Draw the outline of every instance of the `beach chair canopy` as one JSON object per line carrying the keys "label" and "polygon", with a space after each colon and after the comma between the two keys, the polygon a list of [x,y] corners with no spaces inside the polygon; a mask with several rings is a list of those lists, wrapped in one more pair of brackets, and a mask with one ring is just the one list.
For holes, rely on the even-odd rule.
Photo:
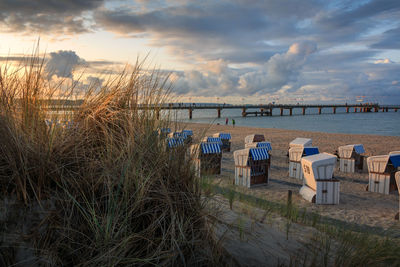
{"label": "beach chair canopy", "polygon": [[385,173],[387,166],[389,162],[396,168],[400,167],[400,154],[390,154],[392,155],[388,155],[372,156],[367,158],[368,171],[371,172],[381,173]]}
{"label": "beach chair canopy", "polygon": [[204,137],[202,141],[202,142],[213,143],[217,143],[221,145],[222,145],[222,141],[221,138],[217,137]]}
{"label": "beach chair canopy", "polygon": [[290,142],[289,144],[289,148],[296,147],[311,147],[312,145],[312,139],[306,138],[297,138]]}
{"label": "beach chair canopy", "polygon": [[264,160],[268,159],[269,157],[268,150],[265,148],[247,148],[243,149],[234,151],[234,154],[235,166],[249,166],[249,159],[251,159],[255,161]]}
{"label": "beach chair canopy", "polygon": [[253,148],[262,147],[267,148],[268,151],[271,151],[272,149],[271,143],[266,141],[262,142],[257,142],[249,143],[245,143],[245,148]]}
{"label": "beach chair canopy", "polygon": [[300,162],[301,158],[307,156],[316,155],[314,154],[319,154],[319,149],[316,147],[293,147],[289,149],[289,160],[291,161]]}
{"label": "beach chair canopy", "polygon": [[265,142],[257,142],[256,145],[257,148],[265,148],[269,151],[273,150],[272,149],[271,143],[269,142],[263,141]]}
{"label": "beach chair canopy", "polygon": [[389,152],[389,155],[400,154],[400,151],[391,151],[393,152]]}
{"label": "beach chair canopy", "polygon": [[181,132],[186,134],[186,136],[193,136],[193,131],[191,130],[182,130]]}
{"label": "beach chair canopy", "polygon": [[184,139],[180,137],[174,138],[168,137],[167,140],[167,144],[169,148],[174,148],[179,146],[183,146],[184,144]]}
{"label": "beach chair canopy", "polygon": [[168,133],[166,134],[171,133],[171,129],[169,128],[160,128],[159,131],[161,133]]}
{"label": "beach chair canopy", "polygon": [[301,159],[301,163],[303,171],[305,182],[310,188],[316,190],[316,180],[322,179],[324,180],[328,179],[332,179],[333,173],[337,158],[336,156],[328,153],[321,153],[313,155],[304,157]]}
{"label": "beach chair canopy", "polygon": [[338,153],[340,158],[351,158],[353,151],[357,153],[357,154],[361,154],[366,153],[362,144],[352,144],[354,145],[350,145],[340,146],[338,149]]}
{"label": "beach chair canopy", "polygon": [[229,133],[216,133],[212,136],[214,137],[218,137],[225,140],[230,140],[231,138],[231,134]]}
{"label": "beach chair canopy", "polygon": [[221,149],[221,147],[219,143],[206,143],[202,142],[200,145],[201,149],[201,152],[204,154],[218,154],[222,152]]}
{"label": "beach chair canopy", "polygon": [[245,137],[245,143],[261,142],[266,140],[265,139],[264,135],[260,134],[251,134],[253,135],[249,135]]}
{"label": "beach chair canopy", "polygon": [[390,155],[389,156],[389,160],[395,168],[396,168],[400,167],[400,154],[392,154]]}
{"label": "beach chair canopy", "polygon": [[172,132],[168,134],[168,137],[175,138],[181,138],[186,139],[187,137],[187,133],[185,132]]}
{"label": "beach chair canopy", "polygon": [[268,149],[265,147],[259,147],[257,148],[250,148],[250,153],[251,157],[254,161],[265,160],[269,158]]}

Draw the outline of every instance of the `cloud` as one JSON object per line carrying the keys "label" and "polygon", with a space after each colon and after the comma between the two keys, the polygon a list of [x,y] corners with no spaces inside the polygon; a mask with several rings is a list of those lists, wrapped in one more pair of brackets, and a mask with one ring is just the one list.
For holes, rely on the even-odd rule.
{"label": "cloud", "polygon": [[253,95],[278,92],[284,86],[296,81],[299,74],[309,55],[316,51],[316,44],[312,42],[293,43],[286,53],[276,54],[273,56],[264,64],[256,70],[250,69],[235,69],[228,66],[227,62],[222,59],[208,62],[202,66],[199,70],[194,70],[176,73],[171,77],[175,83],[175,93],[182,94],[188,93],[196,95],[221,96],[236,95]]}
{"label": "cloud", "polygon": [[54,75],[58,77],[64,77],[66,78],[73,77],[73,72],[76,67],[80,65],[84,65],[86,63],[84,59],[80,58],[74,51],[64,51],[60,50],[60,51],[50,53],[50,57],[45,66],[45,70],[48,74],[49,79]]}
{"label": "cloud", "polygon": [[222,1],[193,1],[180,3],[175,2],[172,6],[167,4],[151,9],[133,9],[121,8],[96,10],[94,17],[97,24],[104,29],[127,37],[136,36],[142,34],[148,34],[152,46],[161,46],[166,48],[170,53],[185,59],[202,60],[200,59],[213,60],[222,59],[231,63],[264,62],[272,55],[283,50],[288,45],[284,44],[269,44],[267,40],[283,38],[293,39],[299,37],[296,20],[312,16],[320,6],[317,1],[279,1],[275,0],[265,1]]}
{"label": "cloud", "polygon": [[240,77],[239,83],[241,92],[245,92],[249,94],[260,93],[265,93],[267,92],[272,93],[277,91],[289,83],[296,81],[300,71],[308,56],[316,51],[317,47],[315,43],[311,42],[304,42],[300,43],[295,43],[289,47],[289,50],[283,54],[277,54],[271,57],[261,70],[254,72],[247,73]]}
{"label": "cloud", "polygon": [[[243,96],[276,95],[283,99],[291,95],[302,95],[311,101],[335,99],[367,94],[378,97],[391,94],[395,96],[391,101],[400,100],[398,82],[399,65],[397,61],[400,44],[400,29],[399,25],[400,7],[397,0],[330,1],[310,0],[291,1],[287,0],[206,0],[202,1],[184,0],[89,1],[18,0],[14,1],[0,1],[0,26],[3,31],[22,33],[26,32],[62,35],[101,30],[111,32],[124,38],[141,38],[148,46],[160,48],[186,69],[178,71],[173,71],[170,78],[174,81],[176,95],[190,94],[197,96]],[[50,55],[48,71],[55,77],[72,77],[74,69],[83,66],[90,66],[91,74],[102,71],[105,67],[119,64],[111,61],[86,62],[70,50],[65,54]],[[71,66],[66,68],[63,63],[56,62],[67,62]]]}
{"label": "cloud", "polygon": [[375,61],[374,60],[374,64],[389,64],[394,63],[394,62],[387,58],[383,59],[379,59]]}
{"label": "cloud", "polygon": [[392,29],[391,29],[384,32],[380,37],[378,41],[371,45],[371,48],[384,49],[400,49],[400,27]]}
{"label": "cloud", "polygon": [[400,6],[397,0],[373,0],[369,1],[353,1],[352,3],[348,3],[339,1],[320,10],[312,19],[311,27],[307,29],[308,33],[317,37],[319,45],[325,43],[329,45],[336,44],[336,45],[345,42],[352,42],[362,40],[365,34],[374,29],[398,18],[400,10]]}
{"label": "cloud", "polygon": [[0,25],[3,32],[37,33],[71,34],[87,32],[91,30],[90,21],[86,18],[87,13],[103,5],[104,0],[44,0],[37,1],[27,0],[17,0],[9,1],[0,1]]}

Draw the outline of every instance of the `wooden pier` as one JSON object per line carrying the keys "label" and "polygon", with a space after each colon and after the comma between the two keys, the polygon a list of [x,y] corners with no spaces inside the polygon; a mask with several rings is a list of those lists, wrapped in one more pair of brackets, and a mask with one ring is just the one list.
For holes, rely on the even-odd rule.
{"label": "wooden pier", "polygon": [[[312,108],[318,109],[318,114],[328,114],[321,111],[324,109],[331,110],[331,114],[336,114],[337,108],[345,108],[345,113],[354,113],[361,112],[365,113],[370,112],[387,112],[392,111],[396,112],[400,109],[400,105],[380,105],[376,103],[348,104],[306,104],[260,104],[256,105],[246,104],[241,105],[225,104],[200,104],[192,103],[194,104],[180,103],[168,103],[155,106],[142,105],[136,106],[135,109],[141,109],[139,110],[149,109],[156,110],[158,118],[161,110],[188,110],[188,115],[189,119],[192,119],[194,110],[205,109],[217,111],[217,118],[220,118],[222,110],[227,109],[242,109],[241,113],[243,117],[251,116],[272,116],[274,109],[278,109],[280,117],[286,115],[290,116],[294,115],[293,109],[300,109],[301,113],[295,115],[312,115],[306,113],[306,110]],[[70,105],[66,106],[57,105],[53,105],[48,108],[53,111],[70,110],[72,111],[78,108],[78,105]]]}
{"label": "wooden pier", "polygon": [[[189,119],[192,119],[194,109],[212,109],[217,110],[217,118],[221,118],[221,111],[224,109],[241,109],[243,118],[251,115],[256,116],[272,116],[274,109],[279,109],[280,116],[288,115],[290,116],[294,115],[293,110],[296,109],[301,109],[302,111],[300,115],[310,115],[306,113],[306,109],[313,108],[318,108],[318,114],[327,114],[322,112],[323,109],[327,109],[332,111],[332,114],[336,114],[337,108],[345,108],[345,113],[370,112],[387,112],[392,111],[396,112],[400,109],[400,105],[380,105],[375,103],[361,104],[328,104],[324,105],[312,104],[303,105],[299,104],[286,104],[248,105],[250,104],[242,105],[220,104],[185,104],[169,103],[158,108],[161,109],[182,110],[187,109],[189,114]],[[141,107],[145,109],[149,107]],[[249,111],[252,109],[257,111]]]}

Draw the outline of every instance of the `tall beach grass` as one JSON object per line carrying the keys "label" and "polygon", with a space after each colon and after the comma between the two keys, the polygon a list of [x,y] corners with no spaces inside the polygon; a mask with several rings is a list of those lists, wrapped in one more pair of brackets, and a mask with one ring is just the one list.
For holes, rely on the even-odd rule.
{"label": "tall beach grass", "polygon": [[[170,126],[168,116],[161,119],[157,116],[160,106],[168,99],[170,87],[167,76],[153,70],[147,71],[144,62],[138,61],[132,71],[125,70],[100,85],[92,84],[88,86],[74,112],[55,112],[50,110],[56,97],[61,111],[69,109],[70,100],[77,90],[76,83],[66,84],[62,82],[55,84],[48,80],[44,72],[45,60],[34,53],[21,67],[11,68],[9,64],[1,65],[0,72],[0,189],[2,203],[0,213],[0,265],[36,264],[47,265],[107,266],[124,265],[223,265],[223,259],[207,220],[207,214],[199,185],[184,155],[184,149],[168,150],[164,139],[157,134],[157,128]],[[69,121],[69,124],[46,124],[46,119],[57,121]],[[151,109],[138,109],[143,104],[155,107]]]}

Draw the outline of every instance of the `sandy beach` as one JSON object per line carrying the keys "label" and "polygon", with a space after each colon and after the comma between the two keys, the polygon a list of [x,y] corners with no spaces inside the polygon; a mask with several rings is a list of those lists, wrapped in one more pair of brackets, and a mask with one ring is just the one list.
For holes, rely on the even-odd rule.
{"label": "sandy beach", "polygon": [[234,178],[234,168],[233,151],[244,148],[244,139],[246,135],[257,133],[265,136],[266,140],[271,142],[273,148],[270,175],[270,184],[250,189],[235,186],[235,190],[271,201],[285,203],[288,190],[292,190],[295,205],[308,211],[316,211],[322,216],[361,225],[372,226],[384,229],[399,228],[399,222],[394,217],[399,207],[399,196],[397,192],[386,195],[366,191],[366,186],[368,182],[368,174],[365,166],[364,172],[351,174],[339,172],[336,168],[334,177],[340,180],[340,205],[316,205],[305,200],[299,195],[299,190],[302,184],[300,180],[288,177],[288,164],[286,156],[289,142],[298,137],[312,138],[313,146],[319,147],[320,152],[334,153],[340,145],[360,143],[364,145],[367,156],[386,154],[391,151],[400,150],[400,137],[369,135],[337,134],[278,129],[254,128],[235,126],[199,124],[191,123],[185,125],[185,128],[193,130],[196,137],[208,135],[218,132],[229,132],[232,136],[231,152],[223,154],[222,165],[222,174],[214,178],[224,186],[232,186]]}

